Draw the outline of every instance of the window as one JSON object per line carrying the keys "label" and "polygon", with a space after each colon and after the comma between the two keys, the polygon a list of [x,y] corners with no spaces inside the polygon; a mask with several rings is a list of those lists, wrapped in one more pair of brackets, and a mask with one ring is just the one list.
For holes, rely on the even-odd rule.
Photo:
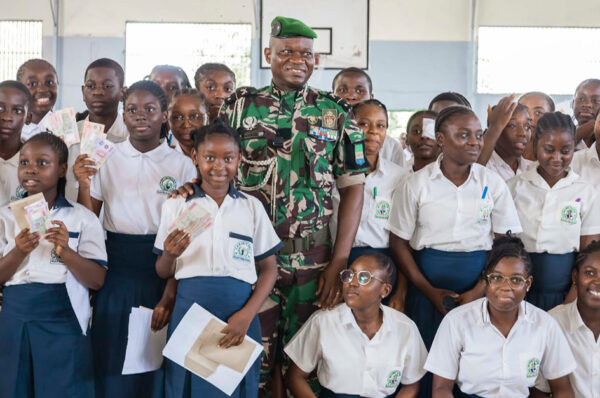
{"label": "window", "polygon": [[529,91],[541,91],[551,94],[573,95],[576,85],[586,78],[597,77],[600,66],[600,28],[550,28],[528,27],[480,27],[478,31],[478,43],[477,92],[482,93],[498,94],[513,93],[521,93]]}
{"label": "window", "polygon": [[388,127],[387,134],[399,140],[401,139],[401,135],[407,133],[407,124],[409,119],[415,111],[397,110],[388,110]]}
{"label": "window", "polygon": [[33,58],[42,58],[42,21],[0,21],[0,81],[9,80],[14,80],[19,66],[27,60]]}
{"label": "window", "polygon": [[161,64],[168,64],[182,67],[189,77],[191,85],[194,86],[193,76],[197,68],[204,63],[209,62],[224,63],[236,73],[237,86],[250,85],[251,39],[252,30],[250,24],[213,24],[191,23],[151,23],[129,22],[126,25],[126,84],[129,85],[143,78],[150,73],[153,66]]}

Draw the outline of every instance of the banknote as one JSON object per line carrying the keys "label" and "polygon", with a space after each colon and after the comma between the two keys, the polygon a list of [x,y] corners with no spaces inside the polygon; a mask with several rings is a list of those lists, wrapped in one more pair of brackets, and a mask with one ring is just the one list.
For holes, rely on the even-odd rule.
{"label": "banknote", "polygon": [[42,236],[46,234],[47,230],[52,227],[50,212],[48,208],[48,204],[45,200],[41,200],[24,207],[25,212],[25,216],[29,224],[30,228],[30,232],[39,232]]}
{"label": "banknote", "polygon": [[104,125],[102,124],[85,121],[83,125],[81,136],[80,153],[84,153],[89,154],[93,148],[94,137],[96,136],[105,137],[104,130]]}
{"label": "banknote", "polygon": [[47,123],[48,129],[55,135],[61,138],[69,148],[73,144],[80,142],[79,134],[75,117],[75,112],[73,108],[69,108],[53,112]]}
{"label": "banknote", "polygon": [[212,224],[212,216],[196,202],[190,202],[186,209],[178,216],[168,229],[169,234],[176,229],[180,229],[189,233],[194,238],[202,232],[209,228]]}

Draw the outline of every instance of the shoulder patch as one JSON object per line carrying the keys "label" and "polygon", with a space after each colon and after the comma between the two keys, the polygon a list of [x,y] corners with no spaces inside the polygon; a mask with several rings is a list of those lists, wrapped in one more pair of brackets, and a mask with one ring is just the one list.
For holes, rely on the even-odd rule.
{"label": "shoulder patch", "polygon": [[324,96],[337,104],[347,113],[352,109],[352,106],[345,101],[345,100],[331,92],[319,90],[319,94],[323,96]]}
{"label": "shoulder patch", "polygon": [[254,96],[256,95],[258,91],[256,88],[249,86],[245,86],[239,88],[224,101],[228,105],[232,104],[238,100],[239,98],[246,97]]}

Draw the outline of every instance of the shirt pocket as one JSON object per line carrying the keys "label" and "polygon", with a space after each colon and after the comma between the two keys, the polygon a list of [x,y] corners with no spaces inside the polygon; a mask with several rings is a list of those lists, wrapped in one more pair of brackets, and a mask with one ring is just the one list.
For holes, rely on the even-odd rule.
{"label": "shirt pocket", "polygon": [[559,206],[559,210],[557,216],[560,222],[559,225],[562,227],[573,228],[575,227],[580,228],[581,212],[581,203],[576,201],[564,201]]}
{"label": "shirt pocket", "polygon": [[537,378],[539,374],[541,361],[540,362],[540,357],[537,353],[531,352],[523,352],[519,354],[519,359],[517,371],[517,375],[518,379],[522,380],[526,383],[527,387],[533,387]]}
{"label": "shirt pocket", "polygon": [[233,264],[237,267],[241,268],[254,267],[253,245],[253,241],[252,237],[240,234],[234,232],[230,232],[228,242],[228,258],[230,258]]}
{"label": "shirt pocket", "polygon": [[269,154],[267,137],[263,131],[251,131],[245,132],[242,136],[242,155],[244,159],[241,164],[241,174],[242,184],[246,186],[255,186],[261,184],[265,177],[269,167]]}
{"label": "shirt pocket", "polygon": [[305,156],[305,175],[307,187],[320,188],[328,190],[332,189],[334,184],[334,179],[332,163],[333,163],[333,156],[335,141],[307,137],[303,141],[303,148]]}

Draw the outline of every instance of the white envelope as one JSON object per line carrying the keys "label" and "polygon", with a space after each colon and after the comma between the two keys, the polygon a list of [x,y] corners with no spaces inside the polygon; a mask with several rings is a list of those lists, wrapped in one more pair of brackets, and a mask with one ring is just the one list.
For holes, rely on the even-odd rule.
{"label": "white envelope", "polygon": [[157,332],[151,331],[151,322],[153,310],[145,308],[132,308],[129,319],[128,338],[124,363],[122,371],[123,375],[143,373],[154,371],[160,368],[163,362],[162,351],[166,344],[167,330],[167,325]]}

